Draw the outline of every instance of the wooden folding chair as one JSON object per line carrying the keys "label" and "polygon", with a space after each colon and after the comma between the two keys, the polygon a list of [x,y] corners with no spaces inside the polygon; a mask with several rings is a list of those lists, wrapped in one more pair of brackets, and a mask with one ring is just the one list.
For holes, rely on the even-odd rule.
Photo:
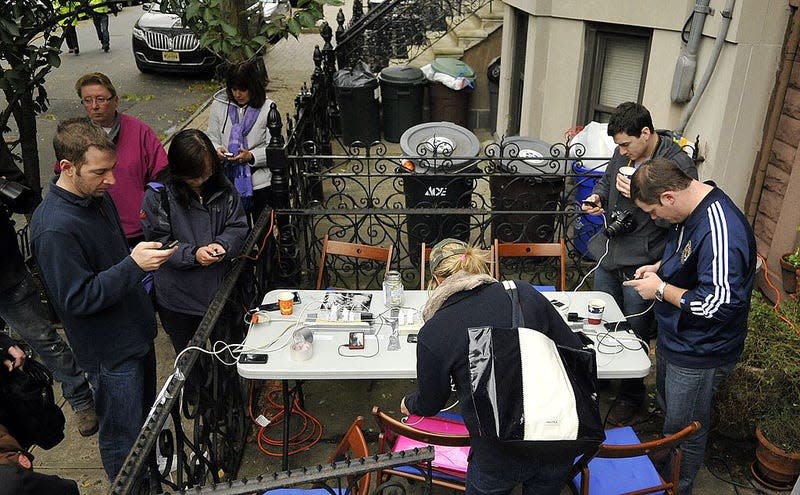
{"label": "wooden folding chair", "polygon": [[[365,458],[369,456],[368,446],[362,430],[364,420],[363,416],[357,416],[342,439],[327,460],[328,464],[338,461],[349,459]],[[268,491],[263,495],[326,495],[332,493],[325,488],[283,488]],[[347,485],[354,485],[350,493],[354,495],[365,495],[369,493],[370,483],[372,474],[368,472],[357,479],[347,479]],[[345,493],[347,486],[343,486],[341,493]]]}
{"label": "wooden folding chair", "polygon": [[420,290],[426,290],[426,274],[430,258],[430,254],[432,250],[432,247],[427,247],[425,242],[422,242],[420,246],[420,263],[419,272],[420,286]]}
{"label": "wooden folding chair", "polygon": [[[425,242],[421,242],[420,265],[420,290],[427,290],[426,277],[432,247],[427,247]],[[490,246],[489,251],[490,264],[489,271],[490,275],[494,276],[495,266],[494,248]]]}
{"label": "wooden folding chair", "polygon": [[[392,451],[395,444],[399,437],[404,437],[437,447],[468,447],[470,443],[468,434],[460,435],[437,433],[423,430],[402,422],[384,413],[379,407],[375,406],[371,411],[380,429],[378,444],[378,453],[386,453]],[[425,482],[426,466],[404,469],[404,467],[382,470],[377,473],[377,483],[381,484],[393,475],[416,481]],[[460,491],[465,491],[465,478],[451,473],[439,471],[434,466],[433,471],[432,484]]]}
{"label": "wooden folding chair", "polygon": [[493,242],[494,268],[494,276],[500,280],[501,274],[500,258],[506,258],[549,257],[554,257],[559,258],[560,265],[559,282],[557,289],[562,291],[566,290],[566,269],[567,253],[564,239],[563,238],[557,243],[501,243],[495,238]]}
{"label": "wooden folding chair", "polygon": [[[329,256],[339,256],[385,263],[385,267],[384,274],[390,270],[393,249],[392,245],[387,248],[347,242],[330,240],[328,235],[325,235],[323,240],[322,251],[319,264],[316,289],[322,289],[327,260]],[[355,263],[355,269],[358,273],[358,266]],[[363,289],[366,287],[354,287],[359,289]],[[357,272],[356,274],[356,279],[359,277]]]}
{"label": "wooden folding chair", "polygon": [[[677,433],[648,442],[640,442],[632,428],[625,427],[606,430],[606,441],[600,447],[595,456],[581,458],[573,468],[573,482],[571,486],[573,492],[582,495],[640,495],[657,492],[672,495],[676,494],[680,475],[681,453],[680,444],[694,434],[700,427],[700,422],[694,421]],[[668,481],[663,478],[654,462],[671,462]]]}

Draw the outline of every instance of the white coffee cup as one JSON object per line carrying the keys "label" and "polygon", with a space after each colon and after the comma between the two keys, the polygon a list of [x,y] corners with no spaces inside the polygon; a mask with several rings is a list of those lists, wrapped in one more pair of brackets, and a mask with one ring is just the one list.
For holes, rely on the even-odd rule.
{"label": "white coffee cup", "polygon": [[602,318],[605,306],[605,302],[600,299],[591,299],[588,301],[587,318],[587,323],[593,325],[598,325],[602,323]]}
{"label": "white coffee cup", "polygon": [[624,166],[619,169],[618,173],[624,176],[629,179],[630,179],[635,172],[637,170],[633,167],[628,166]]}
{"label": "white coffee cup", "polygon": [[279,307],[281,315],[287,316],[293,314],[293,309],[294,293],[286,291],[278,294],[278,299]]}

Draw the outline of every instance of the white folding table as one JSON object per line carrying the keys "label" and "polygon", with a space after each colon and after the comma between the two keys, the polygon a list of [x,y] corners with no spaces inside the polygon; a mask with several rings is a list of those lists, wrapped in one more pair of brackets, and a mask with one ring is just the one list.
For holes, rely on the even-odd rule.
{"label": "white folding table", "polygon": [[[416,333],[422,325],[421,310],[427,300],[428,291],[405,290],[403,307],[394,316],[384,304],[382,291],[365,291],[297,290],[300,300],[294,304],[293,315],[283,316],[277,310],[266,312],[265,321],[252,325],[245,339],[237,367],[240,376],[250,379],[273,379],[282,381],[285,418],[283,436],[284,447],[283,470],[288,468],[287,446],[289,430],[288,423],[291,401],[288,385],[289,380],[372,379],[403,379],[416,377],[416,344],[408,342],[408,335]],[[649,357],[633,333],[626,331],[608,332],[604,325],[591,325],[571,322],[573,330],[582,332],[593,341],[597,355],[598,379],[645,377],[650,369]],[[583,291],[579,292],[543,292],[566,319],[570,311],[585,321],[589,299],[598,298],[605,301],[604,322],[624,321],[624,316],[612,297],[604,292]],[[310,332],[313,336],[311,359],[303,361],[293,360],[290,351],[295,335]],[[364,332],[364,349],[355,350],[348,348],[351,332]],[[399,350],[388,350],[392,330],[390,320],[397,320]],[[287,289],[280,289],[267,292],[262,305],[277,302],[277,294]],[[373,324],[355,320],[363,317],[373,317]],[[267,362],[248,362],[265,358]]]}

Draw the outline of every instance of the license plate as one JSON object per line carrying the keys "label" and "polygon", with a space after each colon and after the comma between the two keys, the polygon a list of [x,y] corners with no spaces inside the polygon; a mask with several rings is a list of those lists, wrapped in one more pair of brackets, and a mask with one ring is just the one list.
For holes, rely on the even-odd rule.
{"label": "license plate", "polygon": [[173,62],[179,62],[180,60],[180,56],[178,52],[170,51],[166,51],[162,52],[162,57],[164,61]]}

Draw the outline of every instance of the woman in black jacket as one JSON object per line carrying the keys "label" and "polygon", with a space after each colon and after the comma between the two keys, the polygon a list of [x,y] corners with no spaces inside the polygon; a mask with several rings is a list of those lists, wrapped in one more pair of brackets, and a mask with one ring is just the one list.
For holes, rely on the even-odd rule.
{"label": "woman in black jacket", "polygon": [[[478,327],[512,328],[512,308],[511,299],[503,285],[489,275],[489,253],[455,239],[444,239],[431,250],[430,269],[436,286],[423,310],[424,325],[419,332],[417,347],[417,391],[405,397],[400,405],[402,413],[433,416],[443,408],[451,394],[451,382],[455,387],[461,412],[470,435],[471,448],[466,483],[466,494],[507,493],[521,482],[524,495],[558,495],[567,479],[573,459],[538,458],[512,451],[481,431],[473,402],[470,379],[469,344],[468,329]],[[549,301],[529,284],[517,281],[516,285],[525,325],[546,335],[558,345],[581,348],[581,341],[569,328]]]}

